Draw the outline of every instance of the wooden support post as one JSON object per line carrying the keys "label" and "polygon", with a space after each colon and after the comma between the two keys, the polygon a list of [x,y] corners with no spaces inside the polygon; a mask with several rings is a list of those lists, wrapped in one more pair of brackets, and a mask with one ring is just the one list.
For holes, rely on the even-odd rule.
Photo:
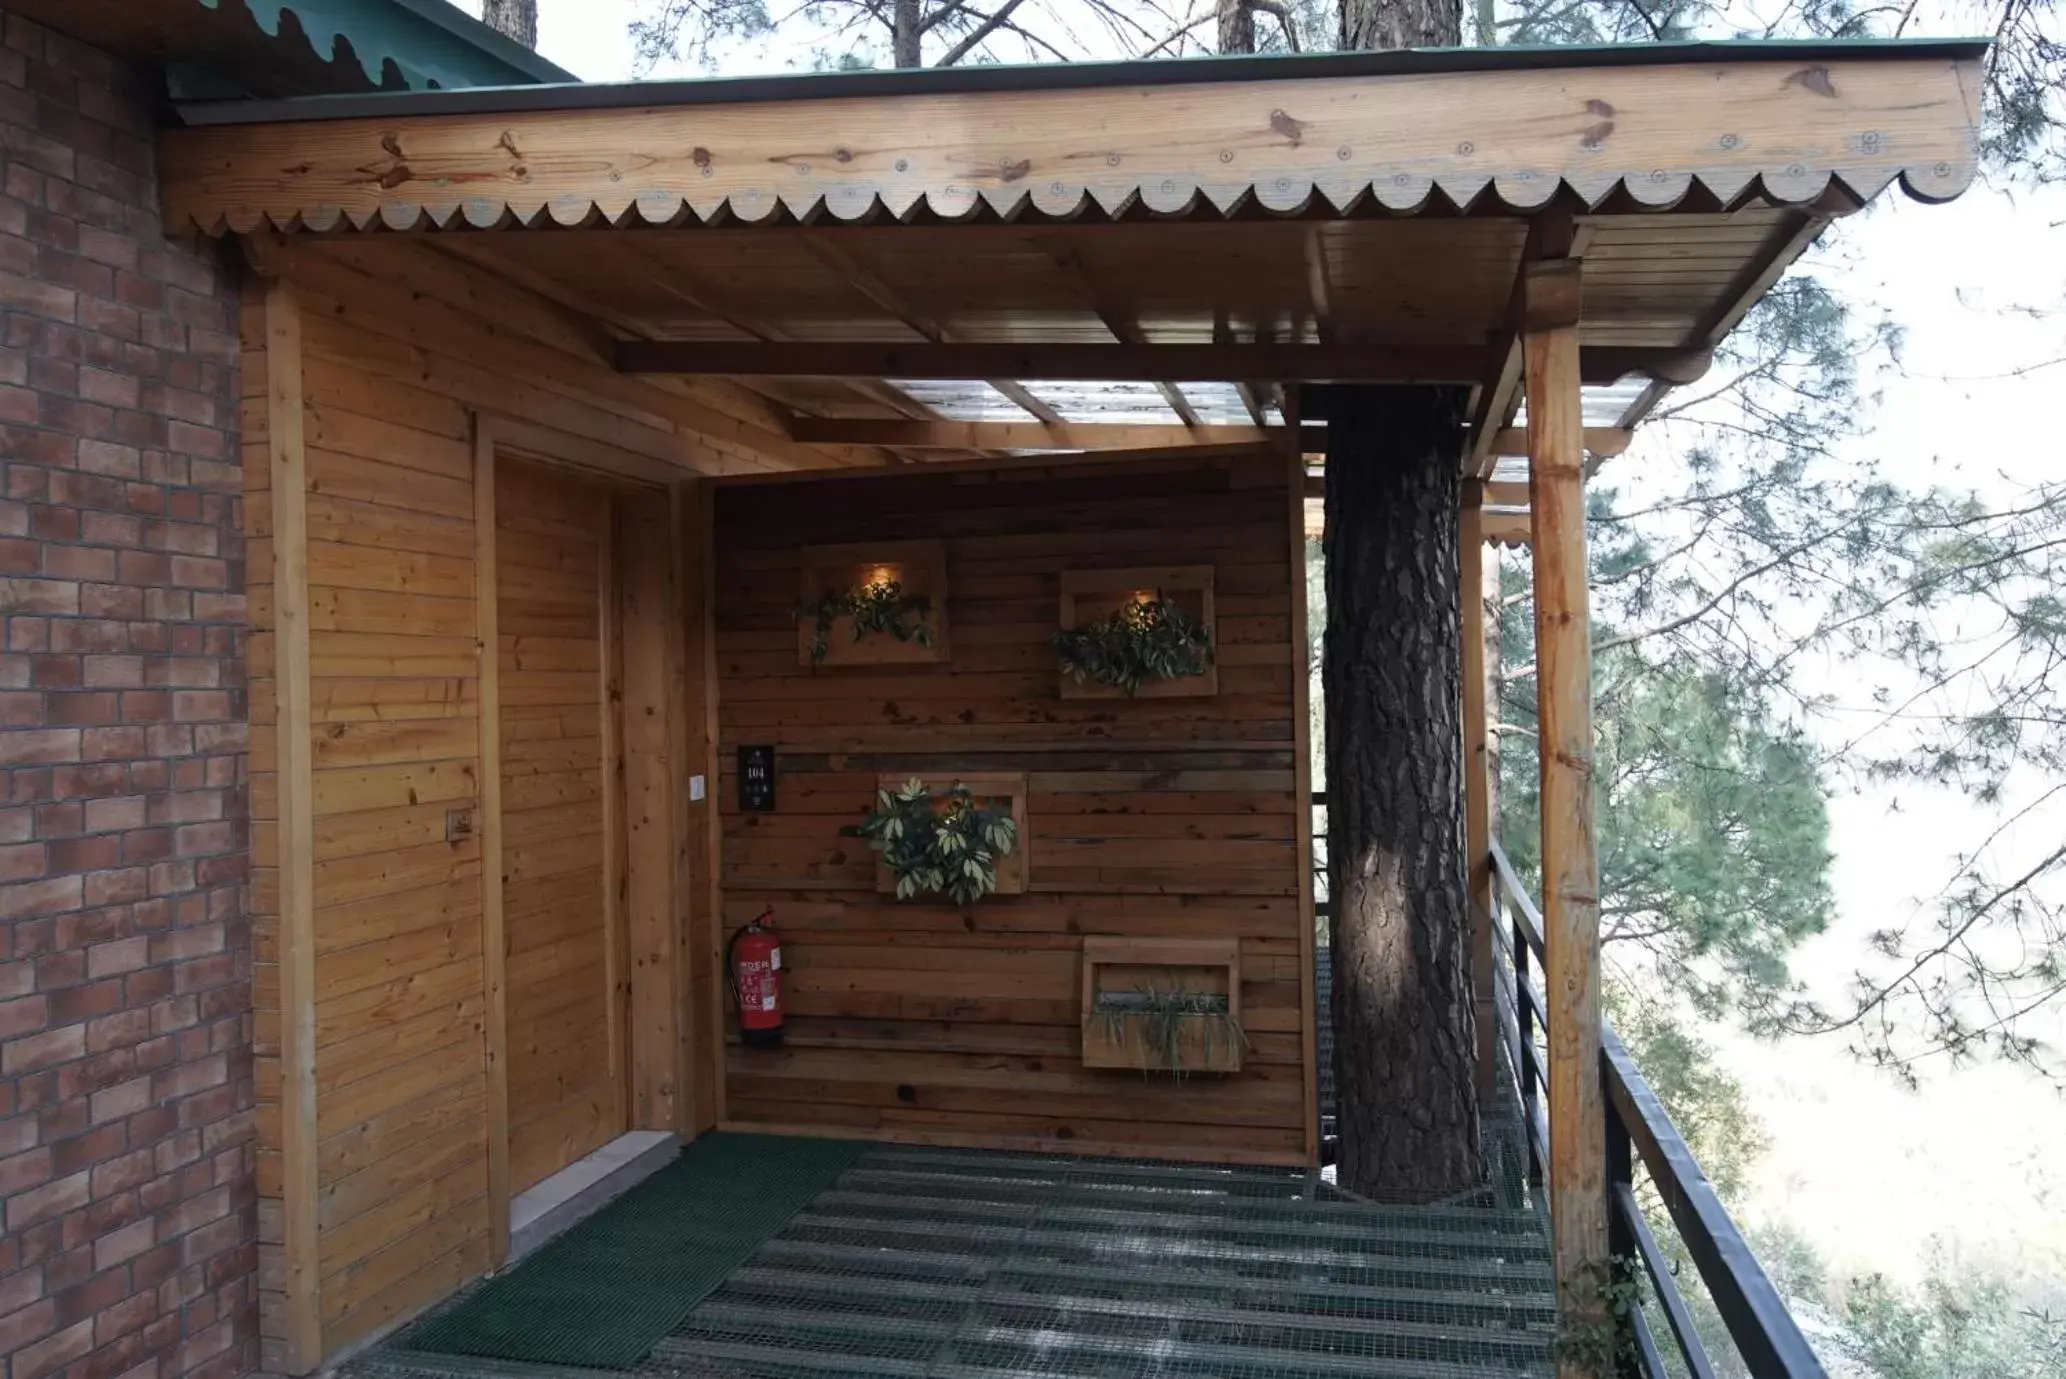
{"label": "wooden support post", "polygon": [[318,1201],[313,787],[309,565],[301,303],[296,288],[287,279],[267,281],[265,307],[269,477],[274,549],[273,586],[277,754],[278,962],[279,967],[281,1208],[286,1308],[285,1362],[290,1374],[306,1374],[318,1368],[322,1356]]}
{"label": "wooden support post", "polygon": [[643,493],[618,501],[616,526],[620,547],[622,671],[621,733],[625,859],[623,896],[629,936],[630,1041],[633,1128],[680,1131],[684,1082],[680,950],[680,884],[675,872],[677,826],[673,804],[680,756],[671,738],[669,700],[680,683],[670,677],[677,631],[670,624],[677,611],[672,582],[672,503],[665,494]]}
{"label": "wooden support post", "polygon": [[706,480],[695,485],[693,495],[681,505],[679,532],[687,550],[683,568],[695,578],[684,596],[689,684],[693,700],[689,716],[691,770],[705,774],[706,792],[698,810],[692,810],[695,901],[699,904],[695,967],[702,978],[696,987],[699,1064],[708,1091],[697,1098],[694,1128],[699,1132],[727,1120],[726,1058],[725,937],[724,892],[721,879],[722,811],[719,796],[722,780],[719,757],[718,686],[714,601],[715,580],[715,488]]}
{"label": "wooden support post", "polygon": [[[1549,1183],[1553,1262],[1561,1311],[1568,1322],[1583,1325],[1605,1319],[1602,1288],[1608,1248],[1601,1048],[1597,860],[1593,813],[1594,763],[1579,355],[1580,276],[1578,260],[1552,257],[1528,266],[1525,281],[1525,367],[1530,437],[1532,534],[1540,743],[1543,904],[1548,1015]],[[1567,1363],[1561,1372],[1570,1379],[1586,1373]]]}
{"label": "wooden support post", "polygon": [[616,489],[604,485],[594,492],[597,545],[597,594],[599,658],[599,730],[603,784],[600,793],[602,863],[599,901],[604,948],[606,1038],[612,1122],[620,1128],[647,1128],[638,1120],[631,1051],[632,1001],[630,924],[628,914],[626,807],[628,797],[624,743],[626,641],[619,550]]}
{"label": "wooden support post", "polygon": [[481,843],[482,935],[487,1136],[488,1212],[491,1231],[490,1266],[499,1267],[507,1258],[510,1240],[511,1196],[506,999],[506,943],[504,921],[499,686],[498,560],[495,441],[488,421],[475,412],[473,441],[474,537],[479,718],[478,831]]}
{"label": "wooden support post", "polygon": [[1498,1027],[1492,929],[1494,909],[1493,876],[1490,855],[1492,832],[1492,791],[1487,664],[1487,627],[1484,579],[1487,562],[1483,528],[1483,484],[1473,481],[1466,484],[1460,520],[1459,559],[1464,800],[1466,844],[1466,890],[1471,932],[1471,978],[1476,1018],[1478,1090],[1481,1098],[1490,1099],[1496,1092]]}

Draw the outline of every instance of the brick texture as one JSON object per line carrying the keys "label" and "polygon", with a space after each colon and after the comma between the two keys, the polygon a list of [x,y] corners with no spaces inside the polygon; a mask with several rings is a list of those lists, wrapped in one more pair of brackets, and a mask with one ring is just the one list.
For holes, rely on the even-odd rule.
{"label": "brick texture", "polygon": [[0,1277],[0,1379],[227,1379],[256,1367],[254,1169],[243,639],[245,604],[236,437],[236,274],[215,243],[167,240],[158,226],[149,79],[99,52],[0,11],[0,586]]}

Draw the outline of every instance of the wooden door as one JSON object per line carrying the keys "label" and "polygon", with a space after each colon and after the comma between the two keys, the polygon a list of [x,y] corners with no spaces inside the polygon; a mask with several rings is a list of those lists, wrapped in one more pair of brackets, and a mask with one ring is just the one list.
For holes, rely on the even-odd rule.
{"label": "wooden door", "polygon": [[496,542],[510,1191],[519,1193],[629,1129],[626,1073],[618,813],[617,646],[609,490],[555,470],[502,459],[496,467]]}

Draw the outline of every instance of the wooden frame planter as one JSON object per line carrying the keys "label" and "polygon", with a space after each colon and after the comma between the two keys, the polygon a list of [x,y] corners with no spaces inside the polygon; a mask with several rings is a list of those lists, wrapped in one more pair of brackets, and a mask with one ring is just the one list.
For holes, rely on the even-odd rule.
{"label": "wooden frame planter", "polygon": [[1128,991],[1143,987],[1204,992],[1227,997],[1227,1015],[1238,1029],[1241,1018],[1239,945],[1235,939],[1172,939],[1089,936],[1083,940],[1081,1014],[1082,1062],[1085,1067],[1185,1073],[1234,1073],[1242,1070],[1243,1039],[1210,1037],[1203,1023],[1182,1032],[1175,1069],[1146,1045],[1143,1022],[1128,1021],[1123,1035],[1117,1036],[1096,1010],[1099,993]]}
{"label": "wooden frame planter", "polygon": [[[1216,651],[1218,646],[1214,589],[1214,567],[1207,565],[1062,571],[1058,627],[1070,631],[1098,621],[1146,593],[1156,592],[1174,602],[1203,627]],[[1116,685],[1081,682],[1065,672],[1059,676],[1061,698],[1067,699],[1144,699],[1210,697],[1218,693],[1218,669],[1216,656],[1200,675],[1144,681],[1132,697]]]}
{"label": "wooden frame planter", "polygon": [[[910,771],[879,774],[876,788],[896,791],[917,776],[934,792],[947,790],[957,783],[966,787],[978,801],[1000,801],[1007,806],[1017,826],[1017,842],[1013,852],[999,859],[995,868],[997,885],[990,895],[1019,895],[1028,891],[1032,832],[1027,810],[1029,797],[1028,779],[1025,773],[933,773]],[[895,875],[878,855],[875,860],[875,889],[879,894],[894,895],[897,883]],[[944,897],[927,897],[935,903],[953,903]]]}
{"label": "wooden frame planter", "polygon": [[906,665],[944,662],[949,658],[945,545],[938,541],[902,541],[804,547],[800,555],[799,608],[814,604],[825,595],[881,579],[895,579],[907,594],[927,598],[931,642],[903,641],[887,633],[869,632],[855,640],[851,615],[836,617],[829,631],[825,656],[814,660],[811,652],[817,629],[813,616],[799,612],[796,623],[799,664],[821,668],[873,665]]}

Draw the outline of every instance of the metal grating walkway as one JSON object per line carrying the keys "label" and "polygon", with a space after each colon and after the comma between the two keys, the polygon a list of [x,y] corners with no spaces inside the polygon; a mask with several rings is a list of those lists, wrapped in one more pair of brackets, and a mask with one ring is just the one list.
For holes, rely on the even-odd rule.
{"label": "metal grating walkway", "polygon": [[[633,1372],[651,1379],[751,1376],[773,1379],[1011,1379],[1023,1376],[1222,1376],[1226,1379],[1476,1379],[1550,1375],[1554,1316],[1546,1240],[1532,1208],[1374,1206],[1351,1201],[1302,1173],[1002,1153],[885,1147],[870,1151],[756,1252]],[[538,1379],[594,1373],[381,1350],[346,1367],[366,1379]]]}

